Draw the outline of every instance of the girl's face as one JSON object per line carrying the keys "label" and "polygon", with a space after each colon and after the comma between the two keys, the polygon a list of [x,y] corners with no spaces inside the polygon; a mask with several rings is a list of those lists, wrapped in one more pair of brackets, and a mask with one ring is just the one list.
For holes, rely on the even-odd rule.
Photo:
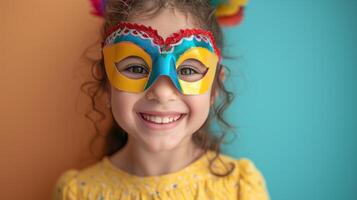
{"label": "girl's face", "polygon": [[[154,152],[169,150],[176,148],[187,148],[193,144],[191,138],[193,133],[201,127],[207,118],[209,113],[209,108],[211,104],[211,88],[207,93],[196,95],[182,95],[173,84],[168,77],[160,76],[150,88],[143,92],[139,93],[131,93],[118,90],[111,85],[110,92],[113,116],[118,124],[128,133],[129,141],[127,145],[136,148],[142,148],[147,151]],[[196,28],[191,18],[176,10],[170,9],[163,9],[160,13],[153,17],[149,18],[139,18],[131,19],[130,22],[144,24],[157,30],[160,35],[164,38],[181,29]],[[134,57],[130,57],[119,63],[118,67],[131,64],[142,64],[142,60]],[[135,69],[139,72],[140,68]]]}

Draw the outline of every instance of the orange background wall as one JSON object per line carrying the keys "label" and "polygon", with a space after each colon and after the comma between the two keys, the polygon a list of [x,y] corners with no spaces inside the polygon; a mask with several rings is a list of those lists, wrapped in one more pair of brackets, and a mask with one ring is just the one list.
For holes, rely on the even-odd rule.
{"label": "orange background wall", "polygon": [[59,175],[65,170],[71,167],[82,167],[91,162],[88,144],[94,133],[93,125],[84,117],[84,113],[90,108],[88,97],[80,91],[80,85],[90,78],[89,72],[90,68],[89,64],[84,62],[81,55],[89,46],[99,39],[99,28],[102,20],[89,14],[90,6],[87,0],[62,0],[58,1],[38,0],[25,1],[15,0],[8,1],[2,0],[0,4],[0,92],[0,185],[0,199],[32,199],[41,200],[50,199],[53,186]]}

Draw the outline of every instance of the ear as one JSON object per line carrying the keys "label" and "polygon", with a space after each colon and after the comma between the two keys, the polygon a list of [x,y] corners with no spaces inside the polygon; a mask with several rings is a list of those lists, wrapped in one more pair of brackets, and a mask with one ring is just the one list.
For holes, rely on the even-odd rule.
{"label": "ear", "polygon": [[[219,94],[219,89],[218,91],[217,87],[216,87],[212,90],[211,99],[210,105],[212,106],[214,103]],[[224,82],[225,78],[225,70],[221,64],[221,67],[219,67],[220,71],[217,73],[219,73],[218,78],[221,82]]]}

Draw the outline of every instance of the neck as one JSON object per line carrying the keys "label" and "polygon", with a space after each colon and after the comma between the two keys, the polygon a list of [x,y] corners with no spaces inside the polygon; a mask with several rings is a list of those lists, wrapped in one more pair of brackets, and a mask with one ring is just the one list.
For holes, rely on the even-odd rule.
{"label": "neck", "polygon": [[149,151],[143,148],[139,148],[136,146],[132,149],[133,145],[129,139],[127,144],[119,151],[113,155],[110,159],[114,165],[127,172],[139,176],[157,176],[172,173],[178,171],[182,169],[199,158],[203,155],[204,151],[195,145],[192,140],[188,140],[187,145],[181,145],[180,147],[173,149],[160,151],[158,152]]}

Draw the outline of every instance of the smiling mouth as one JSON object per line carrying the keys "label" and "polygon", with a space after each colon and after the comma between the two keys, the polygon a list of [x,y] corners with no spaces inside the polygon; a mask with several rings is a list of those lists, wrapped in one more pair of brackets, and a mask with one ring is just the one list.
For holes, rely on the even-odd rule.
{"label": "smiling mouth", "polygon": [[142,119],[150,123],[152,123],[160,125],[173,123],[180,120],[185,114],[176,114],[160,116],[151,114],[143,113],[139,113]]}

